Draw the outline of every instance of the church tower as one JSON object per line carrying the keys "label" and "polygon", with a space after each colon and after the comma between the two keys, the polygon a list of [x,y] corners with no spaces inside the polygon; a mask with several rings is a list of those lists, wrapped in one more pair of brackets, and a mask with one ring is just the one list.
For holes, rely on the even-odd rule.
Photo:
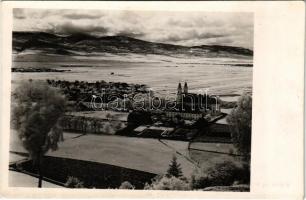
{"label": "church tower", "polygon": [[177,95],[177,103],[181,103],[182,99],[182,88],[181,83],[178,84]]}
{"label": "church tower", "polygon": [[184,87],[184,94],[188,94],[188,89],[187,82],[185,82]]}

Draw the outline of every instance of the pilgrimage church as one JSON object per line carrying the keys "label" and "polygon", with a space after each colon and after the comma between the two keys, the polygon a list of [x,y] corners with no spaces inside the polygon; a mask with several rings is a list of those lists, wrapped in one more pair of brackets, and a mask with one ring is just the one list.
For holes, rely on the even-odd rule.
{"label": "pilgrimage church", "polygon": [[212,113],[220,112],[220,106],[218,105],[217,98],[209,96],[208,94],[200,94],[190,93],[188,92],[188,88],[187,81],[186,83],[185,81],[183,89],[181,83],[178,84],[177,92],[177,96],[176,100],[178,105],[180,105],[179,107],[186,111],[197,112],[206,112],[210,111]]}

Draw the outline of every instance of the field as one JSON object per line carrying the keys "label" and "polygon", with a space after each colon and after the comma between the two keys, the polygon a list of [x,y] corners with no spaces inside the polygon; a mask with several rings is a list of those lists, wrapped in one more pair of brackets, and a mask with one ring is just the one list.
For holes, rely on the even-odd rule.
{"label": "field", "polygon": [[[59,150],[48,153],[49,156],[63,157],[105,163],[118,166],[154,173],[158,174],[165,173],[172,158],[172,156],[176,154],[174,150],[160,142],[156,139],[134,138],[120,136],[94,135],[86,135],[77,138],[69,139],[60,144]],[[183,171],[185,175],[190,175],[194,167],[194,165],[183,157],[178,155],[177,154],[178,160],[182,166]],[[187,146],[187,142],[176,142],[182,145]],[[64,137],[68,134],[66,133]]]}
{"label": "field", "polygon": [[209,143],[195,142],[190,144],[190,146],[189,157],[194,160],[203,168],[207,168],[212,166],[216,163],[218,163],[226,161],[231,161],[238,164],[238,165],[241,164],[240,159],[241,161],[240,156],[236,156],[237,153],[235,148],[233,144],[219,143]]}
{"label": "field", "polygon": [[[49,152],[47,155],[51,156],[76,159],[88,161],[99,162],[134,169],[158,174],[165,173],[171,160],[173,155],[176,155],[179,163],[181,163],[184,174],[189,176],[194,169],[194,165],[183,157],[176,153],[175,149],[168,146],[160,142],[156,139],[127,137],[109,135],[83,135],[72,133],[64,133],[65,142],[59,144],[59,148],[57,151]],[[22,147],[19,140],[16,136],[14,131],[11,138],[11,151],[26,152]],[[187,150],[188,143],[186,142],[177,141],[175,146],[180,146],[180,150],[185,151]],[[13,159],[14,159],[14,156],[9,156]],[[186,152],[181,153],[186,155]]]}
{"label": "field", "polygon": [[231,161],[237,164],[237,165],[241,165],[241,161],[239,159],[241,158],[237,157],[231,156],[227,154],[223,154],[212,152],[206,152],[195,150],[190,150],[189,154],[191,159],[196,160],[198,164],[201,168],[208,169],[206,168],[213,167],[216,163],[220,163],[226,161]]}
{"label": "field", "polygon": [[233,152],[234,154],[235,149],[233,145],[234,144],[220,143],[209,143],[197,142],[193,142],[190,146],[190,148],[195,149],[206,151],[216,152],[223,153],[228,154],[226,153]]}
{"label": "field", "polygon": [[[167,140],[160,141],[156,139],[128,137],[109,135],[84,135],[73,133],[64,133],[65,142],[59,143],[59,150],[47,153],[47,155],[51,156],[97,162],[109,164],[134,169],[159,174],[165,173],[171,160],[173,155],[176,155],[179,164],[181,164],[182,170],[185,176],[190,177],[194,169],[199,166],[198,164],[205,166],[210,166],[217,162],[220,162],[224,160],[233,159],[232,157],[226,154],[221,154],[202,151],[188,150],[188,142]],[[19,140],[16,136],[16,132],[12,130],[10,145],[11,145],[10,150],[16,152],[26,152],[22,147]],[[11,152],[10,157],[11,161],[16,161],[16,157]]]}
{"label": "field", "polygon": [[176,94],[178,82],[188,82],[190,92],[200,92],[204,93],[205,89],[209,89],[208,94],[222,95],[225,99],[228,95],[232,100],[236,95],[240,95],[244,92],[251,93],[252,87],[252,67],[236,66],[232,65],[251,64],[252,60],[244,58],[176,58],[168,56],[146,55],[128,54],[119,56],[105,55],[98,57],[86,56],[86,60],[84,57],[65,57],[55,56],[57,57],[46,56],[43,58],[38,58],[33,55],[18,55],[13,62],[13,67],[46,67],[60,69],[67,69],[72,71],[66,72],[16,73],[12,74],[13,83],[20,80],[35,79],[56,79],[73,81],[78,80],[94,82],[100,80],[115,82],[122,82],[144,84],[148,85],[157,94]]}

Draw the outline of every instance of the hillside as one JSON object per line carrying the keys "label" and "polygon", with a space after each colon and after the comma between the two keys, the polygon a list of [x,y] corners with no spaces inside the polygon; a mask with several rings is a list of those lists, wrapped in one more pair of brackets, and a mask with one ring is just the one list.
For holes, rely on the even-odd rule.
{"label": "hillside", "polygon": [[237,47],[213,45],[205,45],[189,47],[185,46],[150,42],[129,37],[123,36],[111,36],[99,37],[83,34],[76,34],[63,36],[42,32],[13,32],[13,49],[14,53],[24,52],[33,50],[41,52],[43,54],[68,55],[89,55],[87,54],[97,55],[101,53],[119,54],[126,53],[147,54],[164,55],[168,56],[177,55],[182,55],[200,57],[233,57],[237,56],[250,57],[253,55],[253,51],[245,48]]}

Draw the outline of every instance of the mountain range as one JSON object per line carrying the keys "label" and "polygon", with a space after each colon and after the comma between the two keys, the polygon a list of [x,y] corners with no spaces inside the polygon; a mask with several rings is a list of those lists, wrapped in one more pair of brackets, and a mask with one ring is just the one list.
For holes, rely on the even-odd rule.
{"label": "mountain range", "polygon": [[68,55],[92,55],[101,53],[122,54],[128,53],[145,54],[167,55],[171,56],[176,55],[199,56],[210,57],[229,57],[236,56],[248,57],[253,56],[253,51],[245,48],[239,47],[215,45],[186,46],[151,42],[124,36],[108,36],[98,37],[96,36],[78,33],[64,36],[45,32],[13,32],[13,51],[16,53],[24,52],[34,50],[47,54]]}

